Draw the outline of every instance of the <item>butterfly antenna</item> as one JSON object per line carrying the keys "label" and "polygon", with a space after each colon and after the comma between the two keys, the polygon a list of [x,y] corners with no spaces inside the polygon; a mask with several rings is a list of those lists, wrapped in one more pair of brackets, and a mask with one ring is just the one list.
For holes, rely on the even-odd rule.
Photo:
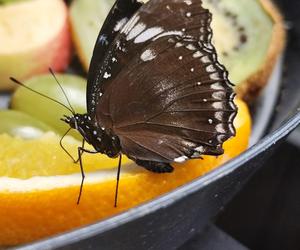
{"label": "butterfly antenna", "polygon": [[64,107],[69,110],[73,115],[74,113],[74,111],[62,103],[54,99],[39,92],[27,86],[23,83],[19,81],[12,77],[10,77],[10,80],[19,85],[39,95],[56,103]]}
{"label": "butterfly antenna", "polygon": [[117,174],[117,181],[116,185],[115,196],[114,207],[117,207],[118,193],[119,188],[119,184],[120,176],[121,168],[122,154],[120,154],[119,159],[118,169]]}
{"label": "butterfly antenna", "polygon": [[62,92],[64,95],[68,103],[70,108],[73,112],[71,113],[75,114],[75,111],[71,104],[67,95],[62,86],[59,82],[56,76],[55,75],[54,70],[53,72],[52,68],[49,68],[49,71],[55,80],[56,82],[59,86],[62,91]]}

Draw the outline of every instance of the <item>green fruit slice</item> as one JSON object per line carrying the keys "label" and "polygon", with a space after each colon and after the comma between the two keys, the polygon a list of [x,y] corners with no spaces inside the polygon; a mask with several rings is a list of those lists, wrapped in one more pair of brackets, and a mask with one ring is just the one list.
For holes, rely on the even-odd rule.
{"label": "green fruit slice", "polygon": [[[38,119],[57,130],[60,134],[64,134],[68,130],[68,125],[59,120],[65,115],[71,115],[71,112],[64,107],[56,103],[26,89],[22,87],[19,87],[12,97],[11,107],[15,110],[21,111],[30,115]],[[72,75],[62,74],[55,75],[65,91],[72,106],[77,113],[86,113],[86,79]],[[49,74],[35,77],[27,81],[26,80],[26,85],[33,89],[58,101],[68,106],[67,101],[59,87],[52,76]]]}
{"label": "green fruit slice", "polygon": [[213,40],[217,49],[220,61],[225,65],[230,74],[231,81],[237,84],[241,84],[250,75],[256,72],[257,68],[262,66],[267,55],[268,49],[270,45],[272,34],[273,22],[270,16],[266,14],[262,6],[259,1],[239,0],[240,1],[233,0],[211,1],[206,0],[204,6],[210,10],[213,14],[212,27],[214,36]]}
{"label": "green fruit slice", "polygon": [[6,133],[12,136],[15,136],[20,137],[26,139],[31,139],[39,137],[43,134],[48,131],[55,131],[49,126],[48,126],[42,122],[30,116],[25,113],[20,112],[11,110],[4,110],[0,111],[0,134]]}
{"label": "green fruit slice", "polygon": [[19,2],[24,1],[28,1],[26,0],[0,0],[0,5],[5,4],[10,4]]}
{"label": "green fruit slice", "polygon": [[74,0],[71,5],[70,10],[70,16],[72,27],[73,39],[78,50],[79,56],[86,70],[88,69],[94,46],[97,36],[102,25],[110,9],[115,1],[113,0],[102,0],[98,1],[92,0]]}

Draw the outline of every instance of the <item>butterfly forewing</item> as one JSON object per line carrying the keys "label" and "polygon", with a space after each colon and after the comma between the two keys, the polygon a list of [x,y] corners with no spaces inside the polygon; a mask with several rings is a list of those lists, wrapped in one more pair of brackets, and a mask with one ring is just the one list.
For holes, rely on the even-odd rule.
{"label": "butterfly forewing", "polygon": [[[94,51],[89,72],[87,93],[88,111],[91,117],[94,117],[97,104],[100,97],[105,92],[106,88],[129,63],[134,57],[140,53],[147,45],[152,43],[153,39],[161,37],[174,36],[181,36],[184,34],[187,40],[189,38],[200,42],[209,47],[210,46],[211,32],[209,25],[211,18],[210,13],[201,7],[201,1],[195,0],[193,4],[191,1],[158,0],[150,1],[140,8],[141,4],[137,1],[133,0],[118,0],[112,9],[100,32]],[[126,19],[133,15],[129,21],[125,24],[121,21]],[[111,43],[112,37],[115,40]],[[111,24],[111,20],[114,20],[113,24]],[[140,10],[134,13],[136,9]],[[103,36],[106,40],[104,42]]]}
{"label": "butterfly forewing", "polygon": [[99,76],[101,91],[97,93],[96,106],[96,114],[98,123],[110,130],[119,137],[123,153],[127,154],[129,158],[164,162],[181,161],[189,158],[198,157],[202,154],[210,154],[217,155],[222,153],[222,143],[235,133],[232,123],[236,113],[236,107],[233,102],[234,94],[225,69],[217,61],[215,50],[211,43],[211,32],[210,27],[211,15],[207,10],[203,9],[199,0],[152,0],[140,8],[127,23],[113,41],[105,58],[107,65],[102,64],[102,72]]}
{"label": "butterfly forewing", "polygon": [[140,7],[143,4],[135,0],[117,0],[111,9],[101,29],[96,42],[91,61],[88,75],[87,94],[87,108],[91,117],[94,117],[96,104],[100,90],[101,81],[102,79],[100,78],[102,70],[109,66],[108,62],[105,60],[105,56],[108,51],[111,44],[119,32],[132,16]]}

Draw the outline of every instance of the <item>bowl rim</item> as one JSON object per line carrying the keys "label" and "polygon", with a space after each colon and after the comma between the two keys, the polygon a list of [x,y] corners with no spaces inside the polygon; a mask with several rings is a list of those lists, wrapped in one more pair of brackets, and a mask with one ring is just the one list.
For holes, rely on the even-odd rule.
{"label": "bowl rim", "polygon": [[142,204],[107,219],[67,232],[26,245],[14,249],[24,250],[35,249],[46,249],[60,247],[83,240],[113,229],[126,223],[140,218],[157,210],[170,205],[187,196],[197,192],[216,180],[226,176],[234,171],[250,160],[254,158],[272,146],[278,143],[295,129],[300,123],[300,109],[298,109],[293,117],[286,122],[278,129],[258,142],[258,143],[237,157],[231,160],[220,167],[190,182],[156,198],[155,199]]}
{"label": "bowl rim", "polygon": [[[257,100],[258,111],[252,117],[254,122],[252,128],[254,132],[251,133],[250,144],[253,147],[226,163],[204,175],[197,178],[164,194],[130,209],[100,221],[97,221],[93,223],[64,232],[26,244],[15,249],[34,249],[60,247],[72,243],[80,241],[104,232],[153,212],[161,207],[165,207],[186,196],[197,191],[220,178],[229,174],[243,164],[252,157],[254,157],[261,152],[259,145],[263,144],[260,140],[263,136],[273,114],[274,108],[279,95],[282,74],[283,56],[281,56],[277,61],[276,66],[271,75],[267,84],[267,89],[263,91]],[[197,187],[193,190],[194,186]],[[275,140],[276,135],[274,135]]]}

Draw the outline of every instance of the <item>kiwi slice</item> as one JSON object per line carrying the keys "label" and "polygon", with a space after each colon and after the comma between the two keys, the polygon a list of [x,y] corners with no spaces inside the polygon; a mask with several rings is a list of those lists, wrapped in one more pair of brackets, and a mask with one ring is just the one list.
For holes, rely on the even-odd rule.
{"label": "kiwi slice", "polygon": [[[219,60],[225,65],[229,72],[230,79],[236,86],[236,90],[239,96],[247,101],[253,100],[258,94],[261,88],[265,85],[282,50],[285,40],[285,34],[281,16],[272,3],[268,0],[203,0],[204,7],[208,8],[213,14],[212,28],[214,33],[213,40],[219,56]],[[110,0],[95,1],[93,0],[74,0],[71,6],[70,14],[74,40],[80,59],[87,71],[97,35],[102,24],[114,1]]]}
{"label": "kiwi slice", "polygon": [[248,102],[252,102],[267,82],[280,55],[284,47],[285,41],[285,32],[282,17],[270,0],[209,0],[204,0],[204,7],[208,8],[213,14],[212,27],[214,35],[213,40],[217,50],[220,61],[225,65],[229,72],[229,76],[231,80],[236,86],[236,91],[240,97]]}

